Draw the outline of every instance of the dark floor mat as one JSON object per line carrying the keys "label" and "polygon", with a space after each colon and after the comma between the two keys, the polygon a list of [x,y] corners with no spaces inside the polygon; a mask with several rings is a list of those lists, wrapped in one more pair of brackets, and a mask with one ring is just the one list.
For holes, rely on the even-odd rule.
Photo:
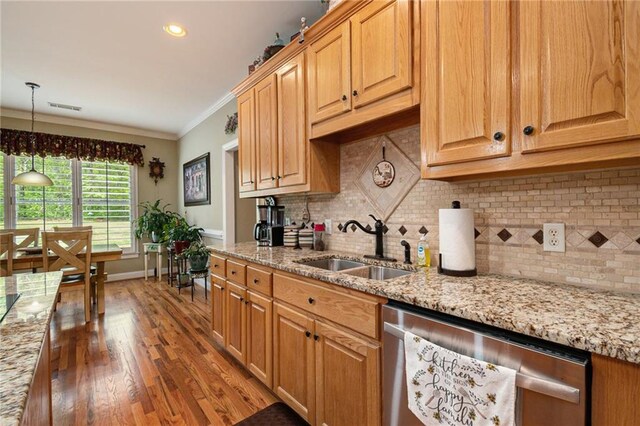
{"label": "dark floor mat", "polygon": [[281,402],[277,402],[261,410],[249,417],[236,424],[235,426],[270,426],[274,425],[281,426],[305,426],[309,424],[301,418],[301,417],[285,404]]}

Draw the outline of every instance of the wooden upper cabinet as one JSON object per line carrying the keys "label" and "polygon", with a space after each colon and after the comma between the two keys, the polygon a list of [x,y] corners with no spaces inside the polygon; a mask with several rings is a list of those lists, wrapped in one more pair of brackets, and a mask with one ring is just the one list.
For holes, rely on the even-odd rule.
{"label": "wooden upper cabinet", "polygon": [[238,145],[239,153],[238,158],[239,192],[252,191],[256,189],[255,182],[255,116],[254,93],[253,89],[244,93],[238,97]]}
{"label": "wooden upper cabinet", "polygon": [[371,344],[351,334],[323,322],[316,321],[316,405],[318,425],[378,425],[381,421],[380,346]]}
{"label": "wooden upper cabinet", "polygon": [[634,1],[603,0],[599,1],[526,1],[520,3],[520,63],[521,92],[520,133],[529,127],[523,137],[523,152],[534,152],[623,139],[640,135],[640,2]]}
{"label": "wooden upper cabinet", "polygon": [[355,14],[351,19],[351,41],[352,57],[351,66],[353,107],[357,108],[391,95],[411,86],[412,80],[412,56],[411,5],[409,0],[388,0],[386,1],[374,1]]}
{"label": "wooden upper cabinet", "polygon": [[256,132],[255,136],[256,158],[256,189],[267,189],[277,187],[278,163],[278,126],[277,117],[278,107],[276,75],[275,74],[266,78],[255,86],[255,120]]}
{"label": "wooden upper cabinet", "polygon": [[304,314],[274,302],[274,309],[273,346],[274,374],[273,389],[277,396],[290,406],[304,419],[313,424],[315,413],[315,394],[314,341],[312,337],[314,324],[313,320]]}
{"label": "wooden upper cabinet", "polygon": [[421,110],[421,132],[423,147],[423,164],[430,166],[470,161],[479,159],[509,155],[511,151],[510,130],[511,65],[510,60],[510,21],[509,2],[500,0],[487,2],[442,0],[421,3],[422,16],[423,70]]}
{"label": "wooden upper cabinet", "polygon": [[346,21],[335,28],[307,48],[308,60],[308,90],[309,112],[311,123],[318,122],[341,114],[351,109],[350,44],[350,22]]}
{"label": "wooden upper cabinet", "polygon": [[278,89],[278,108],[277,181],[279,187],[304,184],[307,182],[306,176],[307,166],[306,114],[305,103],[305,68],[304,53],[302,53],[277,70],[275,75]]}

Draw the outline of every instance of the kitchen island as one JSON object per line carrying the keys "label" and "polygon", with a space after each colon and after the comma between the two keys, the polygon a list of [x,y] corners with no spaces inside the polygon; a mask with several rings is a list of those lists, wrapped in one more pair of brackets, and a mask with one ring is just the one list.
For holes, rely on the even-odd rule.
{"label": "kitchen island", "polygon": [[51,388],[49,326],[62,276],[62,272],[50,272],[33,274],[17,274],[11,277],[0,278],[0,303],[4,303],[8,295],[20,294],[0,324],[0,424],[8,426],[20,424],[51,424]]}

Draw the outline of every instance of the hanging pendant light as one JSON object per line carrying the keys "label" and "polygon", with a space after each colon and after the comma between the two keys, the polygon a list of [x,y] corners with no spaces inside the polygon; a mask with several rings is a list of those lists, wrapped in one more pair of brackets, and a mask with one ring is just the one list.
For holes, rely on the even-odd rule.
{"label": "hanging pendant light", "polygon": [[34,132],[35,113],[34,112],[35,107],[34,96],[35,89],[41,87],[37,84],[32,82],[25,82],[26,86],[30,87],[32,92],[31,126],[30,142],[31,148],[31,170],[20,174],[14,177],[11,184],[26,186],[39,186],[44,187],[53,185],[53,183],[48,176],[35,170],[35,162],[36,140]]}

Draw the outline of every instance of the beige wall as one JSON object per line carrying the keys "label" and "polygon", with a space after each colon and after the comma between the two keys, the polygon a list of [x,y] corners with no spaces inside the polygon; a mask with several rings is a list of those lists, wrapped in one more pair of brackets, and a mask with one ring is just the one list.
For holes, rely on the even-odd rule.
{"label": "beige wall", "polygon": [[[210,230],[222,230],[222,146],[227,143],[237,138],[236,134],[228,135],[224,132],[227,116],[237,112],[236,100],[234,99],[228,103],[182,137],[178,142],[178,165],[179,169],[178,182],[178,211],[186,216],[189,222]],[[209,151],[211,161],[210,165],[211,175],[210,181],[211,187],[211,205],[185,207],[183,200],[183,190],[182,165],[187,162]]]}
{"label": "beige wall", "polygon": [[[422,180],[415,185],[387,222],[389,230],[385,236],[385,253],[402,260],[403,248],[399,243],[404,239],[410,242],[414,261],[421,227],[425,226],[434,263],[438,252],[438,209],[449,207],[452,200],[460,200],[464,206],[475,210],[475,226],[479,233],[476,242],[477,269],[482,273],[494,273],[634,292],[640,293],[640,168],[621,170],[610,170],[452,183]],[[373,226],[373,221],[366,216],[373,211],[367,200],[354,183],[376,142],[376,137],[341,146],[341,193],[331,196],[309,196],[309,205],[312,221],[333,220],[333,234],[327,238],[329,248],[361,254],[373,254],[375,238],[360,231],[338,232],[338,226],[351,218]],[[533,236],[548,222],[561,222],[566,224],[566,253],[545,252]],[[417,126],[389,133],[389,137],[418,167],[420,160],[420,134]],[[303,195],[278,198],[279,204],[286,205],[286,215],[299,222],[304,204]],[[597,248],[589,239],[597,231],[609,240]],[[512,236],[504,242],[498,235],[505,228]],[[394,191],[393,183],[387,190]],[[406,229],[403,236],[401,226]]]}
{"label": "beige wall", "polygon": [[[161,198],[165,203],[171,204],[170,208],[174,210],[178,208],[177,199],[179,162],[177,161],[178,151],[176,141],[126,134],[80,127],[40,122],[36,121],[35,130],[40,132],[70,136],[83,137],[147,145],[144,150],[145,166],[138,168],[138,202],[151,201]],[[137,257],[108,263],[106,269],[108,273],[112,274],[139,271],[143,271],[143,255],[141,254]],[[153,157],[159,157],[166,165],[164,179],[160,180],[156,186],[148,174],[148,162]],[[0,117],[0,127],[21,130],[30,130],[30,124],[28,120],[4,117]],[[141,244],[139,250],[142,254]]]}
{"label": "beige wall", "polygon": [[238,184],[239,184],[238,171],[238,154],[236,150],[234,154],[234,177],[235,213],[235,223],[236,227],[235,232],[235,242],[245,242],[254,240],[253,231],[256,221],[256,202],[254,199],[240,198]]}

